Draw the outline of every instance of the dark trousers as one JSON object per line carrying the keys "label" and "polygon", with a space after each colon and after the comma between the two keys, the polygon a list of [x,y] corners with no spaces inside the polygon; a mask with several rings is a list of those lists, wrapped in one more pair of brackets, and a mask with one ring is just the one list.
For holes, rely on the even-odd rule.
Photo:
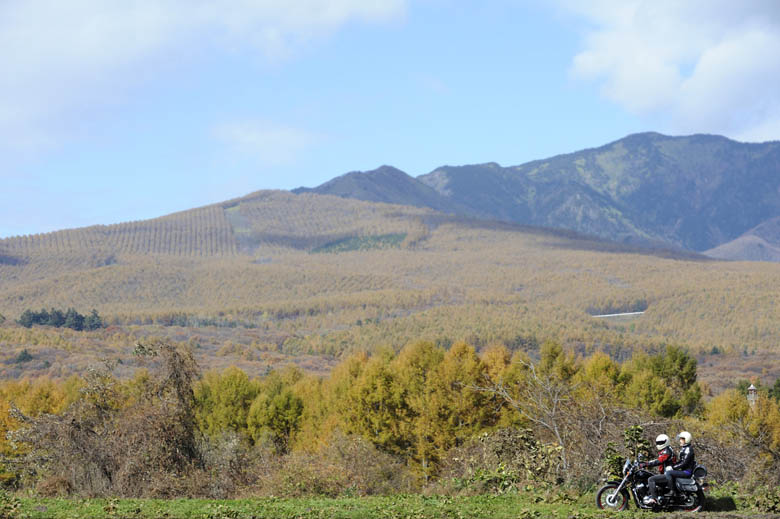
{"label": "dark trousers", "polygon": [[665,473],[665,477],[667,478],[667,482],[669,486],[672,490],[676,492],[676,488],[674,482],[674,478],[691,478],[691,473],[687,471],[674,470],[670,470]]}
{"label": "dark trousers", "polygon": [[659,498],[658,497],[656,485],[660,484],[661,485],[667,485],[669,481],[668,480],[665,474],[661,474],[650,477],[648,480],[648,485],[651,496],[655,499]]}

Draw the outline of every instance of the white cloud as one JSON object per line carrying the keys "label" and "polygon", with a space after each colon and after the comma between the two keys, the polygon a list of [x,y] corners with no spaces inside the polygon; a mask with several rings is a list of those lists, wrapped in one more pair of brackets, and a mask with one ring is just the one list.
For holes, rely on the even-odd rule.
{"label": "white cloud", "polygon": [[351,21],[376,22],[397,16],[405,10],[405,0],[225,0],[218,2],[202,0],[4,0],[0,2],[0,147],[35,151],[73,131],[70,117],[88,112],[93,106],[112,101],[114,91],[134,82],[140,66],[166,52],[176,53],[198,43],[226,45],[238,48],[251,47],[268,59],[284,59],[315,38],[322,37]]}
{"label": "white cloud", "polygon": [[214,136],[234,150],[267,164],[281,164],[291,162],[302,152],[320,140],[317,136],[309,132],[292,127],[274,124],[266,121],[240,121],[221,124],[215,127],[213,132]]}
{"label": "white cloud", "polygon": [[699,132],[719,133],[740,139],[759,140],[780,139],[780,62],[780,2],[773,0],[747,0],[740,2],[729,0],[605,0],[586,2],[562,1],[563,7],[589,21],[591,27],[584,38],[582,51],[573,58],[572,73],[579,78],[599,82],[603,95],[637,115],[662,121],[668,131],[680,133]]}

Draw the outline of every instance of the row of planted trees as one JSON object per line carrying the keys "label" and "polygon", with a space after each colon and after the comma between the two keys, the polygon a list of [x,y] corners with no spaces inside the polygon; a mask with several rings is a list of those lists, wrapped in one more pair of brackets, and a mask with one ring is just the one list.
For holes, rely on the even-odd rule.
{"label": "row of planted trees", "polygon": [[[620,439],[628,426],[642,424],[649,436],[683,426],[694,431],[704,461],[718,479],[738,479],[780,459],[780,414],[776,401],[764,395],[753,408],[737,392],[726,392],[704,406],[696,379],[696,361],[683,350],[671,346],[655,354],[639,354],[622,365],[599,353],[583,359],[548,341],[532,357],[497,346],[479,353],[463,342],[446,350],[427,342],[412,342],[397,353],[390,349],[347,357],[324,379],[288,367],[254,380],[237,368],[201,375],[188,351],[165,341],[152,341],[139,346],[136,352],[149,360],[149,368],[122,382],[103,369],[60,383],[44,380],[5,383],[0,390],[0,427],[12,433],[1,444],[7,480],[18,485],[36,485],[40,492],[97,495],[228,495],[235,492],[284,493],[349,491],[360,493],[407,491],[454,481],[470,481],[501,466],[503,481],[540,480],[590,486],[600,477],[609,443]],[[734,467],[734,448],[744,455],[744,467]]]}

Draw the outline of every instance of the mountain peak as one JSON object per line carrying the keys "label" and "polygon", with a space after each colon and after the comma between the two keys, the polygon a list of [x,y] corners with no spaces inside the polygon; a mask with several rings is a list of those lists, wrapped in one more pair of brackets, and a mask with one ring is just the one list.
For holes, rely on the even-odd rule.
{"label": "mountain peak", "polygon": [[390,165],[383,165],[371,171],[363,172],[366,174],[372,175],[373,174],[382,174],[403,175],[407,175],[406,173],[395,167]]}
{"label": "mountain peak", "polygon": [[445,212],[452,212],[454,207],[460,207],[446,199],[432,188],[393,166],[384,165],[370,171],[353,171],[335,178],[315,188],[299,188],[292,191],[297,194],[305,193],[326,194],[375,202],[379,202],[430,208]]}
{"label": "mountain peak", "polygon": [[375,182],[380,178],[389,178],[399,182],[404,182],[408,179],[413,178],[404,172],[390,165],[383,165],[373,170],[365,171],[355,170],[336,177],[326,182],[315,188],[300,187],[292,190],[293,193],[298,194],[308,192],[316,192],[321,194],[326,191],[330,194],[341,196],[340,192],[348,185],[356,183],[364,185],[370,183]]}

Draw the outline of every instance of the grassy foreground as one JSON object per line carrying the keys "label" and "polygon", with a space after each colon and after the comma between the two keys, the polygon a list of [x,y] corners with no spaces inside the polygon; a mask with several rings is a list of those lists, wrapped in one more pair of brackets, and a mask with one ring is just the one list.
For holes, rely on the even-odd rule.
{"label": "grassy foreground", "polygon": [[30,518],[90,518],[99,517],[144,518],[192,518],[205,519],[250,518],[340,518],[361,519],[365,518],[410,519],[445,518],[452,519],[557,517],[562,518],[602,517],[607,514],[583,503],[556,504],[534,503],[533,497],[518,495],[456,497],[411,495],[398,496],[342,498],[262,498],[239,500],[178,499],[174,500],[130,499],[113,500],[99,499],[44,499],[22,498],[14,516]]}
{"label": "grassy foreground", "polygon": [[[648,517],[648,513],[633,510],[620,513],[600,511],[593,505],[591,496],[585,496],[572,503],[547,503],[532,495],[514,494],[510,495],[486,495],[463,497],[408,495],[377,497],[337,498],[262,498],[238,500],[177,499],[173,500],[129,499],[114,500],[98,499],[44,499],[22,498],[12,510],[6,509],[0,517],[39,518],[169,518],[227,519],[242,518],[278,518],[289,519],[320,518],[449,519],[509,518],[524,519],[548,517],[555,518],[582,519],[605,517]],[[696,517],[728,517],[732,519],[744,517],[772,517],[764,514],[737,513],[733,512],[698,513]],[[652,514],[653,519],[659,519],[665,515]],[[679,513],[667,517],[680,517]]]}

